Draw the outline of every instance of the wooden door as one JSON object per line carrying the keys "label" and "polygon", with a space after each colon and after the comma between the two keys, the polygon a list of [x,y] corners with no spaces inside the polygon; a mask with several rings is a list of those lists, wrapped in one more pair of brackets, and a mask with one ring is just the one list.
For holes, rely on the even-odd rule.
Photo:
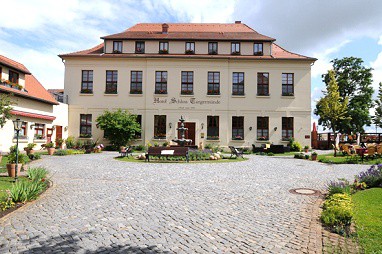
{"label": "wooden door", "polygon": [[62,126],[56,126],[56,139],[55,137],[56,146],[58,146],[58,140],[61,139],[62,139]]}
{"label": "wooden door", "polygon": [[[195,145],[195,134],[196,126],[195,122],[185,122],[184,125],[185,128],[187,128],[189,129],[185,131],[185,139],[191,139],[192,141],[191,145]],[[178,136],[179,140],[181,137],[180,132],[178,129]],[[179,128],[181,123],[179,121],[178,124],[178,128]]]}

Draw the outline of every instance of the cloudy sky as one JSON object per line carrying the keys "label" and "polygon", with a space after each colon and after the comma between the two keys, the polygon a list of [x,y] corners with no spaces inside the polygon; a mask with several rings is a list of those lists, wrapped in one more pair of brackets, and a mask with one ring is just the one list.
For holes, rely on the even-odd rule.
{"label": "cloudy sky", "polygon": [[261,33],[277,39],[277,43],[290,51],[318,58],[312,69],[312,107],[324,87],[320,77],[330,68],[330,59],[348,56],[354,56],[363,58],[366,66],[374,67],[374,87],[382,80],[382,1],[378,0],[287,0],[195,0],[191,1],[179,0],[144,0],[140,1],[130,0],[14,0],[10,1],[0,0],[3,10],[17,10],[17,16],[14,11],[3,11],[1,15],[0,30],[0,54],[21,62],[39,79],[46,88],[63,88],[64,76],[64,66],[57,54],[76,51],[92,47],[101,42],[100,37],[109,34],[120,32],[133,25],[140,22],[200,22],[229,23],[239,20]]}

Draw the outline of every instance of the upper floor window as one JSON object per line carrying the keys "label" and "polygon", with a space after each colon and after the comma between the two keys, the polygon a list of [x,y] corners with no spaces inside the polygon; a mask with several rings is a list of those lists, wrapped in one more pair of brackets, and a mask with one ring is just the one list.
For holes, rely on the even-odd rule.
{"label": "upper floor window", "polygon": [[292,73],[282,73],[282,95],[285,96],[294,96],[294,74]]}
{"label": "upper floor window", "polygon": [[234,72],[233,75],[233,81],[232,94],[235,95],[244,95],[244,72]]}
{"label": "upper floor window", "polygon": [[35,128],[35,132],[34,139],[45,139],[45,124],[35,123],[34,130]]}
{"label": "upper floor window", "polygon": [[156,71],[156,77],[155,90],[155,94],[167,94],[167,71]]}
{"label": "upper floor window", "polygon": [[113,53],[122,53],[122,41],[113,41]]}
{"label": "upper floor window", "polygon": [[208,87],[207,94],[210,95],[219,95],[220,93],[220,72],[208,72]]}
{"label": "upper floor window", "polygon": [[269,73],[258,73],[257,76],[257,95],[264,96],[268,96],[269,94]]}
{"label": "upper floor window", "polygon": [[135,53],[145,53],[145,42],[143,41],[137,41],[135,44]]}
{"label": "upper floor window", "polygon": [[218,140],[219,138],[219,116],[207,116],[207,140]]}
{"label": "upper floor window", "polygon": [[254,43],[254,55],[261,56],[263,55],[263,43]]}
{"label": "upper floor window", "polygon": [[108,94],[117,94],[117,87],[118,75],[118,71],[116,70],[107,70],[106,73],[106,88],[105,93]]}
{"label": "upper floor window", "polygon": [[294,136],[293,133],[293,129],[294,121],[293,117],[282,117],[282,140],[288,140]]}
{"label": "upper floor window", "polygon": [[93,70],[82,70],[82,76],[81,89],[81,93],[85,93],[89,94],[93,93]]}
{"label": "upper floor window", "polygon": [[269,140],[269,117],[257,117],[257,139],[260,140]]}
{"label": "upper floor window", "polygon": [[244,117],[242,116],[233,116],[232,119],[232,139],[235,140],[243,140],[244,138]]}
{"label": "upper floor window", "polygon": [[181,94],[193,94],[193,72],[191,71],[182,71],[181,74]]}
{"label": "upper floor window", "polygon": [[186,54],[194,54],[195,52],[195,42],[186,42],[186,46],[185,51]]}
{"label": "upper floor window", "polygon": [[169,43],[167,42],[159,42],[159,53],[163,54],[167,54],[169,51]]}
{"label": "upper floor window", "polygon": [[208,45],[208,54],[210,54],[214,55],[218,53],[218,43],[216,42],[209,42]]}
{"label": "upper floor window", "polygon": [[142,71],[131,71],[131,79],[130,90],[130,94],[142,94]]}
{"label": "upper floor window", "polygon": [[157,139],[165,139],[166,137],[166,115],[154,115],[154,138]]}
{"label": "upper floor window", "polygon": [[9,70],[9,79],[8,79],[10,82],[18,84],[19,82],[19,73],[15,72],[11,70]]}
{"label": "upper floor window", "polygon": [[91,137],[92,135],[92,114],[80,114],[80,137],[87,138]]}
{"label": "upper floor window", "polygon": [[240,43],[238,42],[232,42],[231,45],[231,54],[235,55],[239,55],[240,53]]}

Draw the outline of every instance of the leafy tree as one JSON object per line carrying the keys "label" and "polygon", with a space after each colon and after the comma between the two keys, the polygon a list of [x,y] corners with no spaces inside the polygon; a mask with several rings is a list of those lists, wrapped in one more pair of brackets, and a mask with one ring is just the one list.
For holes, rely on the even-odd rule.
{"label": "leafy tree", "polygon": [[[316,111],[315,109],[315,114],[319,115],[319,124],[330,129],[334,132],[334,137],[336,140],[337,133],[343,121],[349,120],[348,111],[348,97],[341,98],[339,91],[339,87],[336,81],[335,77],[335,73],[332,69],[328,73],[329,77],[329,81],[327,84],[327,90],[322,98],[318,101]],[[336,156],[336,149],[334,149],[334,156]]]}
{"label": "leafy tree", "polygon": [[136,120],[136,115],[131,114],[125,110],[119,109],[113,112],[107,110],[101,115],[96,119],[96,124],[100,129],[104,130],[105,136],[113,145],[118,147],[127,145],[129,141],[131,141],[135,136],[136,132],[139,132],[141,129],[139,124]]}
{"label": "leafy tree", "polygon": [[[363,128],[365,125],[370,126],[372,119],[369,113],[369,109],[373,107],[373,103],[372,96],[374,92],[372,85],[372,69],[364,67],[362,58],[349,57],[345,57],[341,59],[335,59],[331,61],[335,74],[335,78],[338,84],[338,89],[340,97],[340,101],[343,102],[348,98],[348,111],[346,115],[346,119],[342,121],[338,124],[338,129],[341,133],[345,133],[349,134],[357,132],[364,132]],[[324,81],[328,87],[330,81],[330,77],[329,73],[322,75]],[[320,108],[316,107],[317,114],[320,114]]]}
{"label": "leafy tree", "polygon": [[11,95],[5,94],[1,94],[0,97],[0,128],[3,128],[7,120],[11,118],[11,114],[12,106],[11,106],[13,103],[11,99]]}
{"label": "leafy tree", "polygon": [[379,85],[378,93],[377,98],[375,101],[376,106],[375,109],[375,115],[373,119],[374,125],[375,123],[378,127],[382,128],[382,82],[380,82]]}

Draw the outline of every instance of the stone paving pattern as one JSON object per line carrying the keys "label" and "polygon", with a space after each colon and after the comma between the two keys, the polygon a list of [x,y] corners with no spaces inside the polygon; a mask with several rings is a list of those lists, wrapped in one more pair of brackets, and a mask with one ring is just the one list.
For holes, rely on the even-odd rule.
{"label": "stone paving pattern", "polygon": [[323,191],[328,181],[339,178],[353,179],[354,175],[369,167],[357,165],[327,165],[315,162],[285,158],[250,155],[248,161],[229,163],[177,163],[134,163],[122,162],[112,159],[117,153],[106,152],[99,154],[46,157],[33,165],[41,165],[49,169],[54,185],[41,198],[0,220],[0,253],[71,253],[217,253],[321,253],[320,242],[314,239],[316,229],[314,224],[317,214],[318,196],[293,195],[287,191],[293,188],[311,188]]}

